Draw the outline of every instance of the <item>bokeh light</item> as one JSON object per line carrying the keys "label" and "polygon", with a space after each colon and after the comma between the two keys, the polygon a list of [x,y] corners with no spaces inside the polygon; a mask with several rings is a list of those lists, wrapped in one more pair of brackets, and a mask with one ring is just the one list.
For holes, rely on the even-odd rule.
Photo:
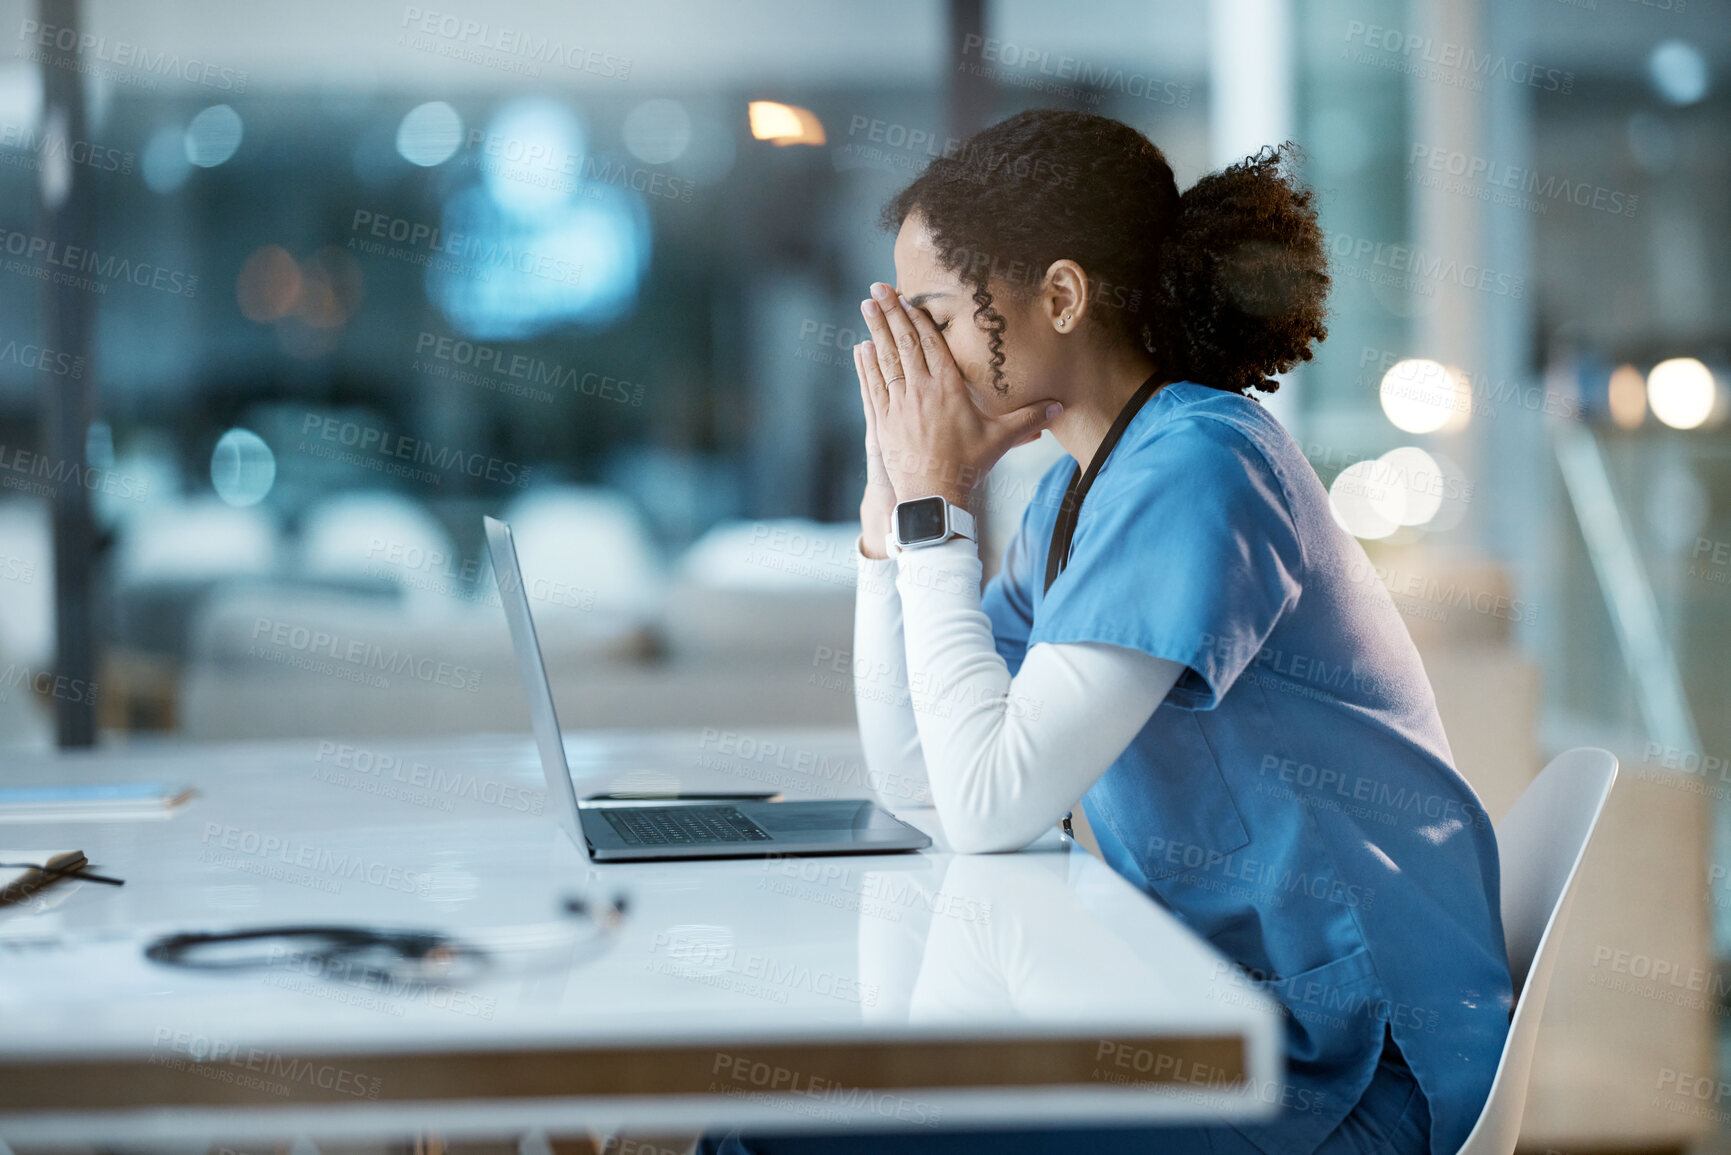
{"label": "bokeh light", "polygon": [[668,164],[684,155],[691,142],[693,131],[691,117],[682,104],[671,99],[654,99],[638,104],[627,114],[622,127],[624,142],[633,156],[648,164]]}
{"label": "bokeh light", "polygon": [[[39,185],[43,206],[51,210],[58,209],[70,193],[72,184],[72,160],[68,152],[50,148],[42,151],[38,167]],[[46,139],[65,139],[68,128],[67,110],[62,106],[54,104],[44,117],[43,134]],[[12,130],[0,128],[0,141],[6,141]]]}
{"label": "bokeh light", "polygon": [[244,428],[236,427],[224,433],[214,449],[211,462],[211,478],[213,487],[219,498],[228,505],[242,507],[258,504],[270,491],[276,478],[276,463],[274,455],[266,442],[256,434]]}
{"label": "bokeh light", "polygon": [[1399,361],[1387,370],[1380,382],[1379,397],[1384,413],[1393,424],[1404,432],[1419,434],[1457,431],[1467,426],[1472,406],[1471,385],[1463,373],[1434,360],[1415,358]]}
{"label": "bokeh light", "polygon": [[1636,429],[1644,422],[1646,411],[1646,383],[1641,373],[1632,364],[1619,365],[1611,374],[1608,385],[1608,406],[1611,419],[1619,427],[1625,429]]}
{"label": "bokeh light", "polygon": [[304,359],[326,355],[336,347],[340,329],[352,318],[364,294],[364,275],[358,262],[346,249],[328,245],[300,262],[279,245],[265,245],[251,254],[243,265],[236,283],[236,301],[244,317],[259,323],[274,323],[279,344],[289,355]]}
{"label": "bokeh light", "polygon": [[1448,455],[1433,450],[1428,452],[1441,474],[1440,493],[1437,510],[1422,526],[1425,531],[1435,533],[1453,529],[1462,522],[1473,494],[1473,487],[1465,471]]}
{"label": "bokeh light", "polygon": [[1465,473],[1450,457],[1414,446],[1400,446],[1373,460],[1358,461],[1340,472],[1329,491],[1330,510],[1338,525],[1361,540],[1384,539],[1403,528],[1437,532],[1455,528],[1463,519],[1473,489]]}
{"label": "bokeh light", "polygon": [[236,285],[237,300],[241,313],[250,320],[264,322],[279,319],[290,312],[300,292],[301,282],[300,270],[292,255],[278,245],[266,245],[253,252],[242,266]]}
{"label": "bokeh light", "polygon": [[1445,479],[1442,467],[1437,460],[1424,450],[1414,446],[1404,446],[1385,453],[1375,463],[1376,469],[1370,472],[1376,487],[1370,499],[1377,512],[1397,525],[1422,526],[1430,522],[1441,508],[1445,487]]}
{"label": "bokeh light", "polygon": [[159,194],[166,194],[181,188],[193,168],[188,159],[185,130],[177,127],[164,127],[153,133],[145,145],[140,164],[142,175],[147,187]]}
{"label": "bokeh light", "polygon": [[346,323],[359,305],[363,290],[363,279],[359,264],[346,249],[326,245],[301,264],[301,287],[293,314],[316,328],[333,329]]}
{"label": "bokeh light", "polygon": [[455,153],[462,141],[463,123],[459,115],[451,105],[440,100],[419,105],[406,114],[399,125],[396,136],[396,150],[406,161],[421,167],[432,167],[443,163]]}
{"label": "bokeh light", "polygon": [[602,327],[623,317],[634,304],[650,262],[651,234],[648,210],[641,194],[609,184],[588,182],[585,195],[543,211],[522,211],[496,202],[483,187],[471,186],[448,200],[441,226],[447,235],[470,237],[469,247],[426,270],[429,296],[462,335],[483,340],[525,339],[567,321]]}
{"label": "bokeh light", "polygon": [[766,101],[753,101],[748,104],[748,116],[752,134],[756,139],[769,141],[777,146],[798,145],[823,145],[827,140],[821,123],[813,113],[801,107]]}
{"label": "bokeh light", "polygon": [[1662,42],[1653,49],[1648,60],[1649,76],[1655,88],[1663,99],[1672,105],[1685,106],[1699,102],[1706,94],[1709,86],[1709,70],[1705,58],[1693,45],[1681,40],[1672,39]]}
{"label": "bokeh light", "polygon": [[514,99],[490,117],[476,157],[488,195],[500,207],[513,214],[543,214],[555,212],[572,200],[584,185],[588,138],[582,123],[568,107],[551,99]]}
{"label": "bokeh light", "polygon": [[1379,466],[1377,461],[1360,461],[1348,466],[1338,474],[1329,490],[1330,510],[1337,523],[1347,532],[1360,539],[1371,540],[1389,537],[1399,526],[1399,522],[1383,513],[1383,506],[1387,502],[1386,483],[1379,475]]}
{"label": "bokeh light", "polygon": [[1673,358],[1659,363],[1650,371],[1647,381],[1647,401],[1655,416],[1666,425],[1683,430],[1697,428],[1705,422],[1714,409],[1716,387],[1712,374],[1701,361],[1691,358]]}
{"label": "bokeh light", "polygon": [[233,108],[225,104],[218,104],[204,109],[195,116],[184,132],[184,149],[186,160],[197,167],[210,168],[223,164],[235,154],[243,138],[244,132],[241,118]]}

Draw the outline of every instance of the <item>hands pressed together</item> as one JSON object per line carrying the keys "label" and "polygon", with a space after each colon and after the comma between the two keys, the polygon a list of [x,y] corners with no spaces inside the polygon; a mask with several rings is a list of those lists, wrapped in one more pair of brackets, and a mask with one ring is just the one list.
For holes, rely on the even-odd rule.
{"label": "hands pressed together", "polygon": [[1008,449],[1036,438],[1045,425],[1062,411],[1057,401],[1042,401],[1000,414],[988,414],[976,404],[942,334],[924,309],[912,305],[889,285],[875,282],[860,308],[872,337],[852,349],[866,421],[867,485],[861,508],[862,542],[868,556],[880,557],[894,506],[899,501],[937,495],[966,508],[972,490]]}

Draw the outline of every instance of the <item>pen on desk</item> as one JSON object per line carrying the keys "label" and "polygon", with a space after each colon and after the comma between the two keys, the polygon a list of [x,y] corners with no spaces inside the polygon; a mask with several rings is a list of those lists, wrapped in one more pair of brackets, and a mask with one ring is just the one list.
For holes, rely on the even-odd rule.
{"label": "pen on desk", "polygon": [[[118,886],[125,885],[124,880],[85,872],[82,866],[66,869],[46,870],[42,872],[43,878],[50,881],[62,877],[76,878]],[[0,863],[0,868],[41,868],[35,863]]]}
{"label": "pen on desk", "polygon": [[64,877],[76,878],[116,886],[124,886],[126,882],[122,879],[114,878],[81,871],[64,872]]}

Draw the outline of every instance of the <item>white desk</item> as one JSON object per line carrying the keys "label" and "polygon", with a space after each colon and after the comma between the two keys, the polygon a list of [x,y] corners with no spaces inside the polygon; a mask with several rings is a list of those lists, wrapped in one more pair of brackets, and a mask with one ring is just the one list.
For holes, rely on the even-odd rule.
{"label": "white desk", "polygon": [[[794,1131],[980,1123],[1245,1119],[1272,1114],[1281,1075],[1279,1011],[1191,932],[1085,852],[1058,848],[998,856],[912,855],[587,866],[540,809],[540,773],[528,738],[479,736],[431,742],[304,742],[188,747],[9,762],[8,783],[157,780],[195,784],[201,795],[166,822],[0,823],[0,847],[77,847],[124,888],[64,881],[0,913],[0,1139],[15,1143],[395,1137],[428,1129],[455,1136],[738,1125]],[[584,735],[567,739],[580,794],[651,784],[857,795],[858,745],[850,732],[827,730]],[[316,963],[224,975],[165,967],[142,956],[159,934],[300,923],[439,929],[492,949],[493,968],[385,989],[319,976]],[[567,894],[627,895],[625,920],[605,939],[560,909]],[[930,810],[903,815],[941,837]]]}

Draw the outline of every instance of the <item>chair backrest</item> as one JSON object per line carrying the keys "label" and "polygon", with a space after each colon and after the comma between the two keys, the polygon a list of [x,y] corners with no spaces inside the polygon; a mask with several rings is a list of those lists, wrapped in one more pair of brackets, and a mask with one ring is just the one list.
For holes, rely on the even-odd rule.
{"label": "chair backrest", "polygon": [[549,632],[560,629],[560,618],[651,620],[660,612],[664,578],[661,556],[644,517],[623,493],[599,487],[544,485],[524,492],[507,506],[505,518],[511,526],[524,579],[530,586],[537,626],[546,646]]}
{"label": "chair backrest", "polygon": [[1541,772],[1496,827],[1501,867],[1501,909],[1510,968],[1517,1000],[1510,1031],[1487,1102],[1459,1155],[1510,1155],[1515,1150],[1538,1029],[1571,901],[1577,872],[1617,774],[1617,760],[1608,750],[1577,747],[1558,756]]}
{"label": "chair backrest", "polygon": [[299,550],[301,572],[309,577],[340,579],[384,578],[398,583],[403,602],[418,609],[446,609],[461,603],[469,562],[460,555],[447,530],[425,506],[414,498],[383,489],[350,491],[325,499],[307,511],[301,522]]}
{"label": "chair backrest", "polygon": [[130,519],[116,549],[115,584],[123,589],[153,581],[194,581],[220,578],[269,576],[277,572],[281,546],[278,519],[266,506],[232,506],[213,496],[153,503]]}
{"label": "chair backrest", "polygon": [[53,550],[50,503],[33,497],[9,496],[0,500],[0,654],[6,662],[18,662],[31,667],[52,667],[55,662],[55,634]]}

